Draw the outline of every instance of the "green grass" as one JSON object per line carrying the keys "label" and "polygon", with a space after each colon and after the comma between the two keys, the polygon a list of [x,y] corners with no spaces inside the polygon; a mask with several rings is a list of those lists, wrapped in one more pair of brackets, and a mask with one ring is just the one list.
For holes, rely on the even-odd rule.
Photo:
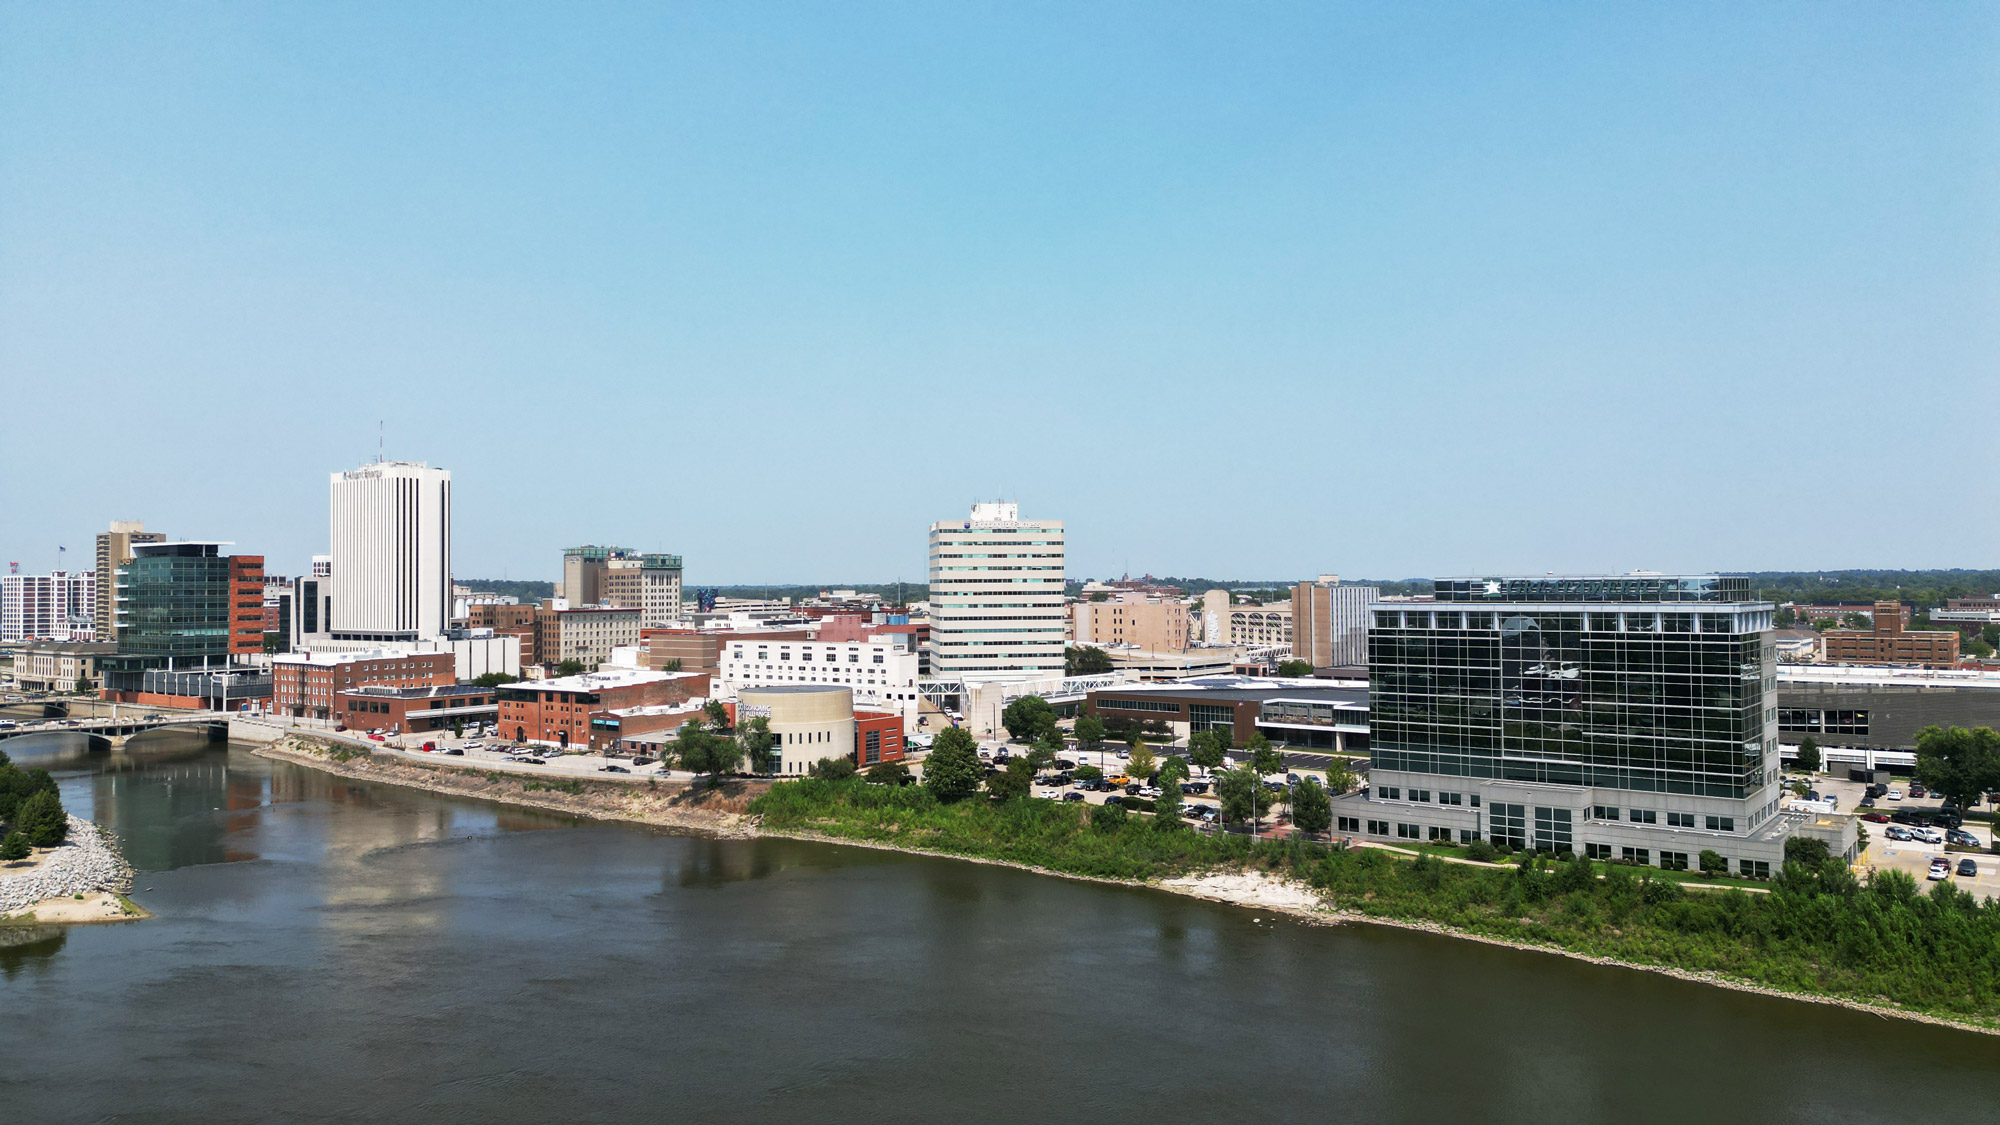
{"label": "green grass", "polygon": [[1338,908],[1382,919],[1435,923],[1464,932],[1648,965],[1719,974],[1772,989],[1888,1004],[1993,1027],[2000,1018],[2000,902],[1977,902],[1944,881],[1925,894],[1904,874],[1888,871],[1864,886],[1837,860],[1816,866],[1790,865],[1754,895],[1739,889],[1691,892],[1680,884],[1714,877],[1583,861],[1479,866],[1438,861],[1464,849],[1417,846],[1414,861],[1374,847],[1336,853],[1315,845],[1202,834],[1134,816],[1112,830],[1095,830],[1079,807],[1041,800],[938,802],[920,787],[872,786],[857,778],[840,782],[809,780],[779,783],[749,806],[768,828],[1020,863],[1078,875],[1147,880],[1216,868],[1263,867],[1309,881]]}

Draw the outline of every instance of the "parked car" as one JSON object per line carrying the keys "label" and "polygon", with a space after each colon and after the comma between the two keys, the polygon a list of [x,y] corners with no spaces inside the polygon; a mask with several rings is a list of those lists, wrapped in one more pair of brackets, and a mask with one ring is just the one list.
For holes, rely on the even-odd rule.
{"label": "parked car", "polygon": [[1916,840],[1933,845],[1942,845],[1946,842],[1943,830],[1934,827],[1914,828],[1911,833]]}
{"label": "parked car", "polygon": [[459,747],[449,747],[440,752],[448,756],[464,756],[464,750]]}
{"label": "parked car", "polygon": [[382,742],[386,741],[382,734],[375,732],[371,732],[365,736],[369,740],[377,742]]}
{"label": "parked car", "polygon": [[1887,799],[1891,801],[1900,801],[1904,799],[1904,793],[1901,788],[1892,786],[1888,790],[1886,794]]}
{"label": "parked car", "polygon": [[1077,763],[1071,760],[1063,758],[1058,758],[1052,763],[1056,768],[1063,771],[1070,771],[1077,768]]}
{"label": "parked car", "polygon": [[1875,808],[1875,802],[1872,797],[1864,797],[1858,803],[1858,808]]}
{"label": "parked car", "polygon": [[423,752],[435,752],[436,746],[435,741],[426,741],[421,744],[420,749]]}
{"label": "parked car", "polygon": [[1909,796],[1914,799],[1921,799],[1927,797],[1929,794],[1928,790],[1921,784],[1912,783],[1909,788]]}
{"label": "parked car", "polygon": [[1949,862],[1942,858],[1933,858],[1930,864],[1927,879],[1933,881],[1940,881],[1949,877],[1951,870]]}
{"label": "parked car", "polygon": [[1953,829],[1946,832],[1946,842],[1953,845],[1976,848],[1982,846],[1976,837],[1960,829]]}
{"label": "parked car", "polygon": [[1068,802],[1080,802],[1085,800],[1083,793],[1072,791],[1062,795],[1061,800]]}
{"label": "parked car", "polygon": [[653,764],[658,760],[654,757],[646,755],[634,756],[631,761],[634,766],[641,766]]}
{"label": "parked car", "polygon": [[600,772],[624,774],[629,774],[631,771],[626,767],[614,764],[606,764],[600,768]]}
{"label": "parked car", "polygon": [[1219,811],[1216,807],[1210,806],[1204,806],[1201,811],[1200,818],[1203,822],[1208,822],[1212,823],[1218,819]]}
{"label": "parked car", "polygon": [[486,749],[485,744],[477,740],[471,740],[462,744],[462,748],[466,750],[482,750]]}
{"label": "parked car", "polygon": [[1163,790],[1158,787],[1149,785],[1140,787],[1138,791],[1139,796],[1151,799],[1159,798],[1163,794]]}
{"label": "parked car", "polygon": [[529,764],[540,765],[546,764],[546,760],[540,757],[528,756],[516,760]]}
{"label": "parked car", "polygon": [[1973,877],[1978,874],[1977,863],[1972,859],[1968,857],[1960,860],[1957,866],[1956,873],[1961,876]]}
{"label": "parked car", "polygon": [[1123,805],[1123,797],[1115,794],[1107,797],[1104,802],[1107,805]]}
{"label": "parked car", "polygon": [[1890,816],[1877,812],[1863,813],[1861,817],[1864,821],[1876,823],[1890,823]]}
{"label": "parked car", "polygon": [[978,752],[978,756],[981,758],[991,758],[993,753],[989,750],[982,747]]}
{"label": "parked car", "polygon": [[1908,841],[1913,838],[1911,833],[1907,828],[1891,823],[1884,831],[1885,837],[1890,840],[1897,841]]}
{"label": "parked car", "polygon": [[1208,791],[1209,783],[1205,781],[1183,781],[1183,791],[1190,794],[1204,794]]}

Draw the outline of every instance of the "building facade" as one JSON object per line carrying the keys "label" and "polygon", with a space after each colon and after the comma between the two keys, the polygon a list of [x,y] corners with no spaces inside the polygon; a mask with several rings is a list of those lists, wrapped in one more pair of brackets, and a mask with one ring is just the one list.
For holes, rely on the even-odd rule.
{"label": "building facade", "polygon": [[[455,658],[449,653],[414,654],[377,650],[351,653],[289,653],[273,657],[271,709],[285,715],[323,719],[338,718],[346,710],[341,701],[342,693],[359,687],[376,686],[398,689],[449,687],[457,684]],[[388,725],[370,722],[367,727]]]}
{"label": "building facade", "polygon": [[74,642],[42,642],[25,644],[14,653],[14,679],[19,690],[34,692],[73,692],[93,688],[99,680],[98,661],[114,651],[114,646],[102,643]]}
{"label": "building facade", "polygon": [[1275,603],[1261,606],[1238,606],[1230,608],[1222,619],[1226,624],[1222,642],[1234,646],[1294,645],[1293,608],[1290,603]]}
{"label": "building facade", "polygon": [[856,709],[851,689],[827,684],[770,686],[742,690],[734,706],[734,718],[738,728],[757,718],[764,718],[776,740],[770,772],[778,776],[801,776],[823,760],[850,757],[861,768],[904,758],[904,733],[901,718],[892,713]]}
{"label": "building facade", "polygon": [[1775,659],[1770,635],[1775,607],[1755,600],[1741,576],[1634,576],[1438,579],[1435,602],[1375,608],[1369,635],[1371,765],[1367,790],[1336,802],[1340,831],[1410,840],[1472,840],[1685,870],[1707,849],[1728,858],[1732,872],[1763,877],[1782,865],[1784,840],[1799,830],[1826,837],[1835,854],[1852,854],[1852,818],[1812,825],[1780,808]]}
{"label": "building facade", "polygon": [[582,606],[582,608],[540,610],[537,616],[540,633],[536,651],[542,663],[551,664],[573,661],[592,667],[610,661],[612,648],[638,645],[641,639],[640,610]]}
{"label": "building facade", "polygon": [[95,598],[94,607],[95,640],[116,644],[115,624],[116,571],[134,558],[133,544],[165,542],[166,536],[162,532],[146,530],[142,521],[111,521],[108,531],[96,536]]}
{"label": "building facade", "polygon": [[1020,521],[1017,504],[1009,502],[975,503],[968,519],[933,523],[929,533],[930,664],[933,676],[972,681],[1027,679],[1063,675],[1066,636],[1064,607],[1065,537],[1062,521]]}
{"label": "building facade", "polygon": [[1309,661],[1315,668],[1360,666],[1367,664],[1371,612],[1380,595],[1377,587],[1341,585],[1337,575],[1322,575],[1314,582],[1298,584],[1293,590],[1291,608],[1292,650],[1295,658]]}
{"label": "building facade", "polygon": [[1191,617],[1188,605],[1178,602],[1120,603],[1108,602],[1080,602],[1071,606],[1072,636],[1077,644],[1102,647],[1131,646],[1156,652],[1175,652],[1187,650],[1191,642]]}
{"label": "building facade", "polygon": [[[709,677],[694,673],[664,673],[633,669],[611,669],[582,675],[502,685],[498,691],[499,737],[580,747],[593,745],[592,720],[603,713],[650,707],[675,707],[708,695]],[[605,741],[616,741],[618,735],[612,730]]]}
{"label": "building facade", "polygon": [[830,642],[755,638],[729,638],[721,652],[719,687],[737,694],[768,686],[819,685],[843,687],[866,706],[892,711],[914,724],[920,704],[918,653],[892,640]]}
{"label": "building facade", "polygon": [[588,545],[570,548],[564,551],[562,580],[557,594],[572,607],[599,605],[639,610],[642,627],[664,627],[681,621],[682,569],[681,555],[641,552],[622,547]]}
{"label": "building facade", "polygon": [[58,571],[43,575],[0,575],[0,641],[42,640],[88,642],[97,639],[96,598],[98,585],[95,573]]}
{"label": "building facade", "polygon": [[[102,659],[104,696],[122,701],[142,701],[132,693],[222,701],[233,697],[260,698],[268,695],[268,675],[245,667],[250,658],[263,654],[263,556],[222,554],[222,544],[211,542],[134,543],[132,560],[118,569],[114,627],[118,640],[115,654]],[[185,679],[192,673],[212,674],[216,682],[204,685]],[[170,684],[146,676],[158,672],[180,676]]]}
{"label": "building facade", "polygon": [[380,462],[330,476],[331,575],[323,629],[338,641],[423,641],[443,635],[449,626],[452,603],[451,560],[452,528],[451,476],[447,470],[418,463]]}
{"label": "building facade", "polygon": [[1915,665],[1924,667],[1947,668],[1956,666],[1960,657],[1961,635],[1955,630],[1907,631],[1898,602],[1878,602],[1872,617],[1872,628],[1865,630],[1827,630],[1822,639],[1824,658],[1830,663]]}

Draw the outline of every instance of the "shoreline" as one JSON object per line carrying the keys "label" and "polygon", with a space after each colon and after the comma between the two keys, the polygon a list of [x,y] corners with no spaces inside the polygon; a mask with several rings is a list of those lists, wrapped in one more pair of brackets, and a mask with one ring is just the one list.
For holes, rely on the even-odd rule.
{"label": "shoreline", "polygon": [[[1004,867],[1068,880],[1156,891],[1248,909],[1270,911],[1311,925],[1375,925],[1571,959],[1602,967],[1653,973],[1689,982],[1785,1000],[1812,1003],[1991,1036],[2000,1036],[2000,1028],[1881,1004],[1814,993],[1793,992],[1709,972],[1625,960],[1480,934],[1436,923],[1389,918],[1327,907],[1318,892],[1298,881],[1265,873],[1219,872],[1146,881],[1074,874],[998,858],[965,855],[879,841],[849,839],[816,832],[767,829],[743,811],[695,806],[673,810],[665,820],[627,813],[556,792],[541,796],[474,791],[476,787],[439,784],[436,775],[465,775],[465,767],[428,767],[360,755],[345,762],[287,746],[294,735],[270,745],[251,748],[252,753],[345,777],[564,813],[590,819],[644,824],[713,837],[735,839],[769,838],[848,846]],[[355,763],[373,763],[371,768],[355,768]],[[690,787],[678,786],[676,796]]]}
{"label": "shoreline", "polygon": [[0,866],[0,925],[72,924],[135,921],[152,916],[125,897],[135,874],[124,858],[115,836],[102,826],[69,813],[67,838],[61,845],[36,850],[33,865],[22,867],[11,864]]}

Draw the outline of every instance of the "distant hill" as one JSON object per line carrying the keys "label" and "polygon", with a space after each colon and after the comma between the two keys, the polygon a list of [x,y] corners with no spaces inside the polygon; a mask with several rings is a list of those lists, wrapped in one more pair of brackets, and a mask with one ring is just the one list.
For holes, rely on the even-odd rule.
{"label": "distant hill", "polygon": [[545,580],[501,580],[456,578],[455,583],[466,587],[477,593],[488,593],[514,597],[524,604],[536,604],[545,598],[554,597],[554,582]]}

